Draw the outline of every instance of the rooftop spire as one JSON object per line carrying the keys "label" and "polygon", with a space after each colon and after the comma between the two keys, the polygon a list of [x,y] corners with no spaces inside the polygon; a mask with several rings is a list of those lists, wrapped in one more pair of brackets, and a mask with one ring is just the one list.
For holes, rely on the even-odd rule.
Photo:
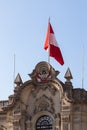
{"label": "rooftop spire", "polygon": [[65,74],[64,78],[65,78],[69,83],[71,79],[73,79],[70,69],[68,68]]}
{"label": "rooftop spire", "polygon": [[18,73],[14,81],[15,84],[18,85],[22,84],[22,80],[20,74]]}

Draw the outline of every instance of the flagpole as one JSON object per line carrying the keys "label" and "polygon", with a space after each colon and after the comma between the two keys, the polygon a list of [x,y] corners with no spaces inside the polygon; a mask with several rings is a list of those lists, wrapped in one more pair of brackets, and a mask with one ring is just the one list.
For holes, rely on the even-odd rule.
{"label": "flagpole", "polygon": [[15,81],[15,52],[14,55],[14,67],[13,78],[13,85],[15,89],[14,79]]}
{"label": "flagpole", "polygon": [[82,88],[84,88],[84,46],[83,44],[83,48],[82,61]]}
{"label": "flagpole", "polygon": [[50,18],[49,16],[48,23],[48,39],[49,37],[48,42],[48,62],[50,65]]}

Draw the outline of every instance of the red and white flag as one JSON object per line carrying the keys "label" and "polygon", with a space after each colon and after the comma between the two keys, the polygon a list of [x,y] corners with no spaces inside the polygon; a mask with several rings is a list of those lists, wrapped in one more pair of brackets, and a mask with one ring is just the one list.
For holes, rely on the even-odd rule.
{"label": "red and white flag", "polygon": [[44,45],[44,49],[47,50],[49,49],[49,56],[53,57],[54,58],[62,65],[64,64],[64,62],[62,54],[60,49],[57,43],[53,29],[49,21],[48,25],[47,34],[46,35],[46,39]]}

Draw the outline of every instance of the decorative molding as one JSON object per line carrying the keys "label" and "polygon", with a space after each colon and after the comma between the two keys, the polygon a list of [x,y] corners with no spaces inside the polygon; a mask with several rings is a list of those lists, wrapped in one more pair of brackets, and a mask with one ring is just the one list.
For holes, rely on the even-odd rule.
{"label": "decorative molding", "polygon": [[49,90],[54,97],[55,95],[57,91],[57,90],[53,84],[50,84],[48,83],[43,85],[33,86],[33,89],[32,87],[31,91],[32,94],[35,98],[37,94],[41,89],[44,91],[47,89],[49,89]]}
{"label": "decorative molding", "polygon": [[62,116],[62,121],[65,122],[69,122],[70,120],[70,116]]}
{"label": "decorative molding", "polygon": [[35,108],[34,113],[35,114],[41,111],[47,111],[53,113],[54,113],[54,106],[53,108],[54,104],[52,98],[48,98],[47,96],[43,95],[42,97],[36,100]]}

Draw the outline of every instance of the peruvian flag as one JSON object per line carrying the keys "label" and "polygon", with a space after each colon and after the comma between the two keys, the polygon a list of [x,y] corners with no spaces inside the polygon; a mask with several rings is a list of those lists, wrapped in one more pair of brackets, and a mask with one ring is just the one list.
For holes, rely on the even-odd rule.
{"label": "peruvian flag", "polygon": [[64,62],[62,54],[60,49],[57,43],[53,29],[50,22],[48,24],[47,34],[46,35],[46,39],[44,44],[44,48],[45,50],[49,50],[49,56],[53,57],[54,58],[62,65],[64,64]]}

